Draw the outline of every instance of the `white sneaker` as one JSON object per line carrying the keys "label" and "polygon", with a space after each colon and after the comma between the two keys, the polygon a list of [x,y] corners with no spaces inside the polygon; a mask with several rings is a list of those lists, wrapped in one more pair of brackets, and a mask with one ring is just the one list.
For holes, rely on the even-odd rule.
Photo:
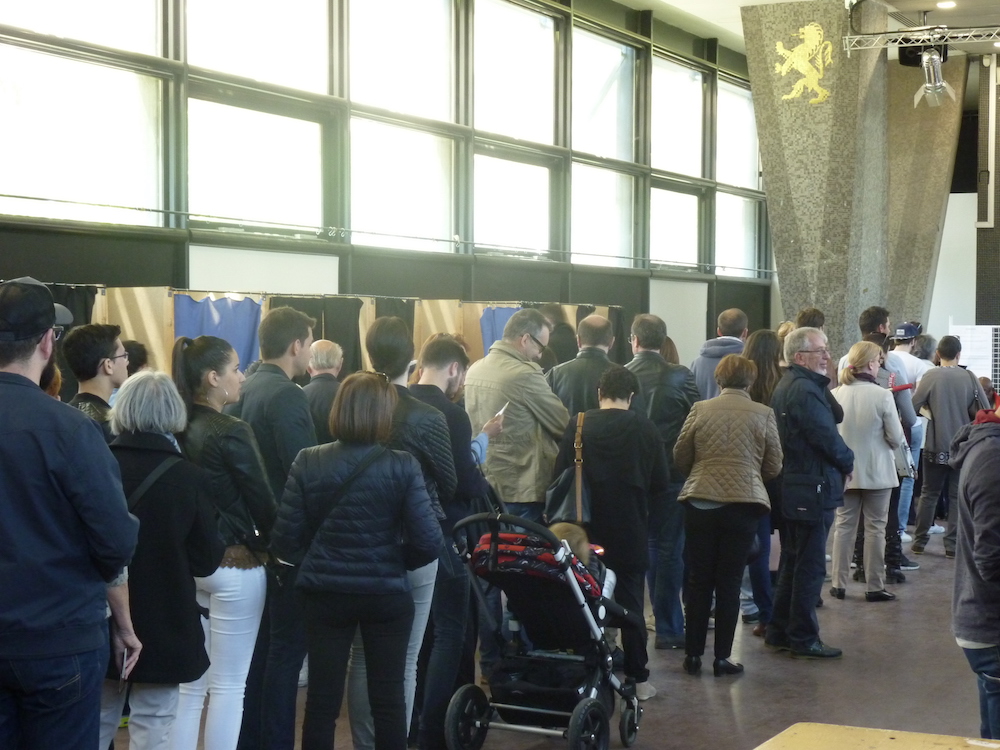
{"label": "white sneaker", "polygon": [[912,542],[912,536],[905,531],[901,531],[900,536],[901,543],[908,543]]}
{"label": "white sneaker", "polygon": [[830,554],[826,554],[825,557],[826,562],[832,562],[832,558]]}
{"label": "white sneaker", "polygon": [[645,682],[636,683],[636,698],[640,701],[644,701],[654,697],[657,693],[657,688],[647,681]]}
{"label": "white sneaker", "polygon": [[945,532],[945,528],[937,524],[933,524],[928,530],[928,534],[942,534]]}
{"label": "white sneaker", "polygon": [[303,665],[300,671],[298,679],[298,687],[303,688],[308,687],[308,655],[304,660]]}

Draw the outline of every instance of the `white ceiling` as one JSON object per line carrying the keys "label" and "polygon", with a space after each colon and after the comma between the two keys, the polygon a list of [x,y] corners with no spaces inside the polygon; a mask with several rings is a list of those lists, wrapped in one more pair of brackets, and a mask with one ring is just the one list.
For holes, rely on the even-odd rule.
{"label": "white ceiling", "polygon": [[[636,8],[652,10],[654,15],[671,24],[703,37],[717,37],[723,45],[740,51],[744,51],[740,6],[760,4],[743,0],[638,0],[625,0],[626,4]],[[936,8],[936,0],[895,0],[889,7],[907,16],[913,23],[905,25],[919,25],[921,10],[929,11],[926,20],[927,25],[946,25],[951,28],[990,26],[1000,26],[1000,0],[957,0],[955,9],[941,10]],[[772,0],[769,4],[779,2],[792,2],[797,0]],[[893,23],[892,28],[898,28],[899,24]],[[980,53],[986,49],[976,49]]]}

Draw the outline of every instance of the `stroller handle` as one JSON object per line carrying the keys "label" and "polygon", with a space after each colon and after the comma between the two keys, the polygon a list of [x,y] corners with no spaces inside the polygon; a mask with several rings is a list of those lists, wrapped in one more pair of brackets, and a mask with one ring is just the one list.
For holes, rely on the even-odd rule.
{"label": "stroller handle", "polygon": [[518,526],[542,538],[555,549],[561,549],[561,541],[545,526],[521,517],[509,514],[488,512],[475,514],[467,517],[456,523],[453,529],[453,536],[457,539],[460,531],[473,524],[484,523],[489,527],[491,535],[495,537],[500,531],[501,526]]}

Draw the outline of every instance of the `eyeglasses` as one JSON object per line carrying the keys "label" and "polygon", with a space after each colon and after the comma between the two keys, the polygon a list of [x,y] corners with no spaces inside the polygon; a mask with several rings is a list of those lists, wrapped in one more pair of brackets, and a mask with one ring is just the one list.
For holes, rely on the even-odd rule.
{"label": "eyeglasses", "polygon": [[531,339],[538,347],[540,352],[544,351],[547,347],[539,341],[536,337],[529,333],[527,335],[531,338]]}
{"label": "eyeglasses", "polygon": [[808,353],[813,354],[811,353],[822,354],[829,354],[829,350],[826,348],[818,348],[820,349],[808,350],[798,350],[798,353]]}
{"label": "eyeglasses", "polygon": [[65,330],[63,326],[56,325],[52,327],[53,335],[53,340],[58,341],[62,336]]}
{"label": "eyeglasses", "polygon": [[127,351],[122,354],[111,357],[106,358],[112,361],[122,358],[128,359],[129,358],[129,354]]}

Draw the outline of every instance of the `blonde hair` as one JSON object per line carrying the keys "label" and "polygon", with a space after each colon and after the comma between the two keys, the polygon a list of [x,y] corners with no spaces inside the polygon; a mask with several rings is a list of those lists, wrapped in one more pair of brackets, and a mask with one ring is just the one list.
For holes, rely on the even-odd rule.
{"label": "blonde hair", "polygon": [[840,371],[838,379],[841,385],[849,385],[855,382],[857,373],[865,368],[871,361],[879,359],[882,349],[875,343],[867,341],[862,341],[853,345],[847,355],[847,366]]}
{"label": "blonde hair", "polygon": [[577,524],[564,522],[561,522],[550,525],[549,530],[558,538],[564,540],[569,544],[572,551],[584,566],[588,566],[590,559],[590,547],[588,535],[583,527]]}

